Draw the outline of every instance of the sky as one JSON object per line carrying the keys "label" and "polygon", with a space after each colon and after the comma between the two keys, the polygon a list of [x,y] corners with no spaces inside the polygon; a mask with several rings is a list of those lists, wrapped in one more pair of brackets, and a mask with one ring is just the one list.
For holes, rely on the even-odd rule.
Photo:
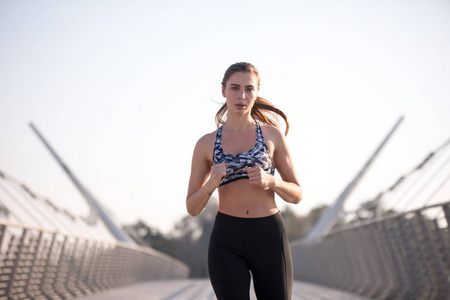
{"label": "sky", "polygon": [[[139,219],[167,233],[174,223],[186,215],[185,201],[194,145],[200,137],[216,129],[214,116],[223,101],[220,83],[227,66],[240,61],[252,62],[259,70],[261,77],[261,96],[268,99],[287,114],[291,125],[287,140],[304,193],[302,203],[292,207],[298,215],[305,215],[314,207],[331,204],[358,172],[400,116],[406,117],[362,182],[347,201],[346,210],[355,209],[361,201],[373,198],[450,137],[450,2],[441,0],[381,1],[350,0],[346,1],[101,1],[22,1],[0,0],[0,170],[27,184],[35,192],[78,215],[88,215],[88,205],[28,126],[30,121],[37,127],[81,181],[121,223],[131,223]],[[286,205],[278,198],[280,209]]]}

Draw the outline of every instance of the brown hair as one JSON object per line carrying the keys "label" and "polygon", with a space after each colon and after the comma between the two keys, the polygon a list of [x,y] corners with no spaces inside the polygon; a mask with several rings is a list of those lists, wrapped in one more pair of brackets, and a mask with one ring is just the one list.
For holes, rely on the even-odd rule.
{"label": "brown hair", "polygon": [[[286,115],[281,110],[277,108],[271,103],[267,100],[261,97],[257,97],[252,109],[251,114],[252,118],[266,124],[273,125],[279,128],[278,116],[280,116],[284,119],[286,126],[285,135],[287,135],[289,128],[289,123]],[[235,73],[240,72],[245,72],[252,73],[256,75],[258,80],[258,90],[260,83],[260,78],[258,70],[250,63],[243,62],[239,62],[230,66],[226,71],[223,78],[222,82],[222,86],[225,87],[227,82],[231,76]],[[224,124],[226,120],[227,109],[227,105],[226,101],[216,114],[216,120],[217,126]]]}

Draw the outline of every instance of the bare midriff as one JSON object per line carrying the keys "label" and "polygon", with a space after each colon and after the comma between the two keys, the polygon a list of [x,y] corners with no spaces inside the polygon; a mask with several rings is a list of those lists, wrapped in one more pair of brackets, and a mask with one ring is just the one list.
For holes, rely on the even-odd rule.
{"label": "bare midriff", "polygon": [[251,185],[248,183],[248,179],[241,179],[222,186],[218,189],[219,197],[219,212],[236,217],[251,218],[256,218],[269,216],[278,212],[274,196],[274,192],[269,188],[263,188],[259,186]]}

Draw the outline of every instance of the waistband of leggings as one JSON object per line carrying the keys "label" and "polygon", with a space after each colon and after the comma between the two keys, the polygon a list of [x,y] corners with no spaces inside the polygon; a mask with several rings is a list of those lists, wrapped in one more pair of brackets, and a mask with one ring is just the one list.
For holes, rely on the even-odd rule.
{"label": "waistband of leggings", "polygon": [[281,215],[280,210],[277,213],[269,216],[256,218],[245,218],[237,217],[229,215],[219,212],[217,213],[214,225],[214,231],[235,236],[259,236],[264,235],[268,233],[277,233],[284,230],[284,224]]}

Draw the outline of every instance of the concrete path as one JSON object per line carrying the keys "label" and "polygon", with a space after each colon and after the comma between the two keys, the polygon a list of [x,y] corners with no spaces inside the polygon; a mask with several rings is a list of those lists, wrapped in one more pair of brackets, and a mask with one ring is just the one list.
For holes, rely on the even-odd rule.
{"label": "concrete path", "polygon": [[[161,281],[154,281],[146,283],[142,283],[128,287],[112,290],[105,292],[84,297],[78,298],[80,300],[217,300],[208,279],[201,279],[199,280],[183,280]],[[361,296],[308,283],[295,281],[293,288],[293,295],[292,300],[367,300],[369,299]],[[252,287],[251,288],[250,300],[257,300]]]}

